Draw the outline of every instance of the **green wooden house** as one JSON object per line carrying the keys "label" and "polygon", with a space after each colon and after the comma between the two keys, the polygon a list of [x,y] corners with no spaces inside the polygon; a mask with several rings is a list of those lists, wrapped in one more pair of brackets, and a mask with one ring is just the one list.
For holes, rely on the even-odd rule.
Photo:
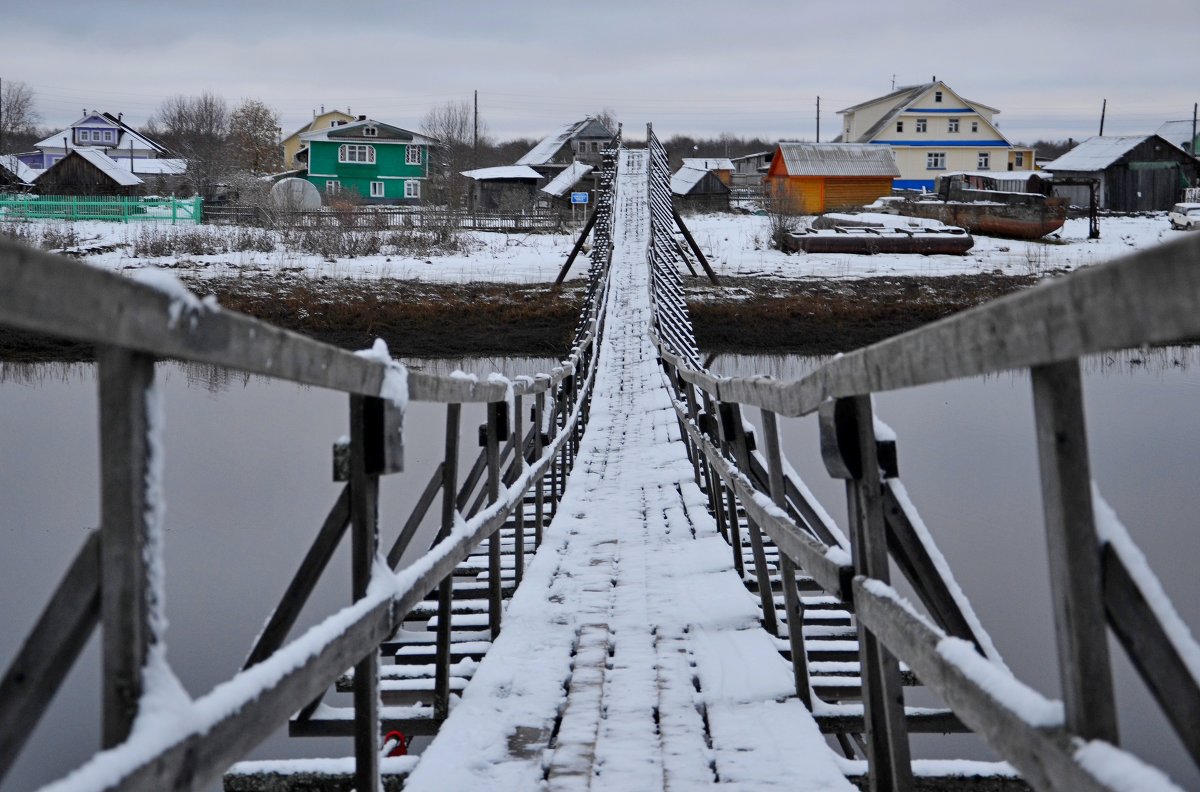
{"label": "green wooden house", "polygon": [[368,203],[419,203],[430,172],[431,150],[438,145],[436,141],[407,130],[359,116],[357,120],[300,135],[304,148],[298,155],[299,160],[307,160],[308,180],[326,196],[354,192]]}

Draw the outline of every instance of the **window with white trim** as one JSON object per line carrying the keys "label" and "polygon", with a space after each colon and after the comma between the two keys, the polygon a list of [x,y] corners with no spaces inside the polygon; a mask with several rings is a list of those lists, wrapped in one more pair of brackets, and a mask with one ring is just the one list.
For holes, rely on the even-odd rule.
{"label": "window with white trim", "polygon": [[960,119],[956,118],[949,118],[948,121],[948,133],[959,133]]}
{"label": "window with white trim", "polygon": [[[423,162],[421,147],[420,145],[410,144],[406,145],[405,162],[409,165],[419,165]],[[406,187],[406,198],[407,197],[407,185]]]}
{"label": "window with white trim", "polygon": [[377,137],[378,133],[377,126],[369,125],[363,128],[363,132],[364,136],[373,137]]}
{"label": "window with white trim", "polygon": [[976,134],[979,130],[979,121],[971,121],[971,132]]}
{"label": "window with white trim", "polygon": [[340,183],[336,180],[327,180],[325,184],[325,190],[327,194],[334,195],[338,194],[340,191]]}
{"label": "window with white trim", "polygon": [[404,184],[404,198],[420,198],[420,182],[416,180],[407,180]]}
{"label": "window with white trim", "polygon": [[381,181],[372,181],[370,184],[370,196],[374,198],[380,198],[385,197],[385,184]]}
{"label": "window with white trim", "polygon": [[77,130],[77,137],[79,142],[90,142],[90,134],[91,134],[89,130]]}
{"label": "window with white trim", "polygon": [[923,118],[917,118],[915,124],[915,131],[918,133],[925,133],[927,130],[927,119]]}
{"label": "window with white trim", "polygon": [[339,152],[338,159],[339,163],[375,163],[376,159],[374,147],[366,144],[342,144],[339,148]]}
{"label": "window with white trim", "polygon": [[904,123],[901,119],[901,121],[897,121],[896,126],[896,133],[903,133],[904,129]]}
{"label": "window with white trim", "polygon": [[104,142],[114,142],[114,130],[105,130],[103,134]]}
{"label": "window with white trim", "polygon": [[990,152],[979,152],[977,162],[977,170],[990,170]]}
{"label": "window with white trim", "polygon": [[946,154],[943,152],[929,152],[927,155],[927,170],[944,170],[946,167]]}
{"label": "window with white trim", "polygon": [[1014,152],[1014,165],[1017,167],[1023,167],[1024,161],[1024,152]]}

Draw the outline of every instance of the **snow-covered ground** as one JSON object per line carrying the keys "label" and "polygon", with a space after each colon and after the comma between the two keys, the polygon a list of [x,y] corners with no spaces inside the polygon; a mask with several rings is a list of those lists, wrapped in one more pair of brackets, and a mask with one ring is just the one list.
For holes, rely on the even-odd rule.
{"label": "snow-covered ground", "polygon": [[[727,276],[792,278],[809,277],[852,278],[887,275],[943,276],[982,273],[1022,275],[1068,270],[1102,262],[1172,239],[1183,233],[1170,230],[1164,216],[1101,218],[1101,239],[1087,240],[1087,220],[1069,220],[1062,230],[1042,241],[1033,242],[976,236],[974,248],[966,256],[889,254],[863,256],[847,255],[785,254],[768,246],[768,218],[750,215],[708,214],[688,216],[685,220],[718,274]],[[89,263],[120,272],[165,267],[196,277],[221,277],[286,273],[321,278],[391,278],[443,283],[494,282],[527,284],[554,281],[574,242],[570,234],[510,234],[495,232],[466,232],[466,252],[428,256],[376,255],[330,258],[293,252],[278,245],[272,251],[148,257],[134,255],[135,243],[141,234],[166,233],[234,234],[230,226],[165,226],[129,225],[91,221],[72,224],[83,250],[104,249],[84,256]],[[581,255],[568,277],[574,279],[586,276],[586,259]]]}

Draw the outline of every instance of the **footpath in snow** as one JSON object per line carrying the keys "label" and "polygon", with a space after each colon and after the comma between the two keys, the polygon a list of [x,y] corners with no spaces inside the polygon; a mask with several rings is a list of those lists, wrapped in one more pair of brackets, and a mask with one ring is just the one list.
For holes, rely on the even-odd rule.
{"label": "footpath in snow", "polygon": [[526,790],[538,788],[636,790],[694,789],[722,784],[722,789],[852,790],[808,711],[795,699],[791,671],[771,637],[759,627],[757,603],[732,568],[731,554],[691,477],[692,471],[647,332],[650,315],[646,253],[649,219],[644,153],[622,152],[618,178],[612,282],[607,301],[607,331],[601,346],[590,422],[555,520],[505,615],[503,630],[455,708],[405,784],[405,790]]}

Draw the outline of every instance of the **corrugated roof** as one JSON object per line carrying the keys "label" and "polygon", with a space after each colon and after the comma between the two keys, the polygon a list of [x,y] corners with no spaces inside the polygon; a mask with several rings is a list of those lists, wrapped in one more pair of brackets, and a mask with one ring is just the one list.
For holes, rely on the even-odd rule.
{"label": "corrugated roof", "polygon": [[576,185],[583,178],[593,170],[593,166],[579,162],[573,162],[546,185],[541,190],[555,197],[562,197]]}
{"label": "corrugated roof", "polygon": [[54,148],[61,148],[66,136],[66,150],[92,147],[82,145],[77,147],[69,130],[93,117],[103,118],[117,129],[118,134],[116,142],[110,146],[100,146],[100,148],[129,150],[129,142],[131,138],[135,143],[135,150],[139,149],[160,152],[167,151],[164,147],[133,129],[129,125],[107,113],[92,111],[86,114],[68,127],[33,145],[37,149]]}
{"label": "corrugated roof", "polygon": [[[330,136],[334,133],[342,133],[363,126],[374,126],[378,128],[388,130],[404,138],[400,140],[384,138],[361,138],[372,143],[378,142],[386,144],[391,143],[438,145],[438,141],[405,129],[371,119],[361,120],[333,127],[324,128],[300,134],[300,139],[305,142],[341,140],[340,136],[336,137]],[[355,137],[352,142],[358,142],[359,138]]]}
{"label": "corrugated roof", "polygon": [[516,165],[543,165],[549,163],[574,134],[588,124],[591,119],[587,117],[581,121],[565,124],[553,133],[544,138],[532,149],[517,161]]}
{"label": "corrugated roof", "polygon": [[[165,158],[134,158],[132,162],[132,171],[137,174],[150,175],[181,175],[186,172],[188,163],[187,159]],[[118,156],[112,158],[119,166],[126,170],[131,170],[130,159],[127,157],[120,157],[117,151]]]}
{"label": "corrugated roof", "polygon": [[733,161],[729,158],[682,158],[682,164],[684,167],[697,168],[708,171],[717,170],[734,170]]}
{"label": "corrugated roof", "polygon": [[1192,119],[1165,122],[1155,133],[1182,150],[1189,151],[1182,146],[1192,139],[1194,129]]}
{"label": "corrugated roof", "polygon": [[1134,136],[1094,136],[1082,142],[1076,147],[1057,159],[1045,165],[1045,169],[1054,172],[1091,172],[1103,170],[1119,160],[1130,151],[1150,137],[1146,135]]}
{"label": "corrugated roof", "polygon": [[874,176],[895,178],[901,176],[890,146],[867,144],[827,143],[791,143],[786,142],[778,144],[786,174],[790,176]]}
{"label": "corrugated roof", "polygon": [[6,169],[24,183],[31,185],[33,181],[39,173],[24,163],[15,155],[0,155],[0,166]]}
{"label": "corrugated roof", "polygon": [[543,176],[528,166],[513,165],[515,166],[501,166],[478,169],[460,172],[464,176],[479,181],[505,179],[519,179],[540,180]]}

